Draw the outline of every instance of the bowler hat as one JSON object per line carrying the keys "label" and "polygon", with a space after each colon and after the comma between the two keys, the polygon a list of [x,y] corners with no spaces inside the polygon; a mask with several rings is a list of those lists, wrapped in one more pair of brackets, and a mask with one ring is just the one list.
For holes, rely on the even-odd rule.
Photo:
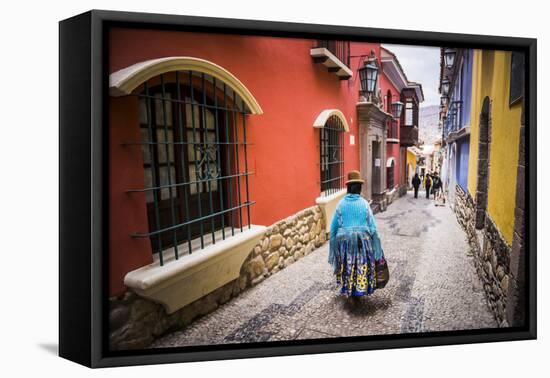
{"label": "bowler hat", "polygon": [[365,181],[361,179],[361,175],[359,171],[355,170],[353,170],[348,172],[348,180],[346,181],[346,185],[352,183],[359,183],[363,184],[364,182]]}

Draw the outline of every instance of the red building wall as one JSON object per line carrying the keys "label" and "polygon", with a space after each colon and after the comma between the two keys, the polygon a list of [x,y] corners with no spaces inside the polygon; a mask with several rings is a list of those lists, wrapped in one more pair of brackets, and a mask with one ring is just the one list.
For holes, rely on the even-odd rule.
{"label": "red building wall", "polygon": [[[394,186],[401,184],[400,179],[401,172],[400,155],[400,147],[399,143],[388,143],[386,147],[386,164],[389,158],[394,158]],[[391,102],[399,101],[401,97],[400,93],[390,80],[386,76],[382,74],[379,79],[379,84],[382,91],[382,96],[387,96],[388,91],[391,92],[392,98]],[[400,127],[398,119],[397,135],[397,139],[399,139]],[[387,111],[391,112],[391,109],[387,109]],[[385,103],[389,100],[386,98]]]}
{"label": "red building wall", "polygon": [[[110,36],[110,54],[109,69],[111,73],[141,61],[168,56],[190,56],[208,60],[223,67],[237,77],[250,91],[262,107],[264,114],[247,117],[247,141],[254,143],[248,149],[249,171],[255,172],[249,179],[250,198],[257,203],[251,207],[251,223],[269,225],[314,204],[320,193],[319,130],[311,127],[318,114],[325,109],[339,109],[344,113],[351,130],[345,134],[344,171],[359,169],[360,150],[356,118],[356,106],[360,85],[357,70],[362,61],[359,57],[352,58],[350,65],[354,75],[350,80],[341,81],[323,65],[314,63],[310,55],[314,40],[145,30],[129,29],[113,29]],[[124,193],[127,188],[144,186],[141,152],[138,147],[132,151],[120,144],[130,139],[139,139],[137,99],[132,96],[125,99],[111,98],[110,148],[111,152],[110,171],[111,198],[110,229],[110,294],[115,295],[124,291],[123,278],[127,272],[152,261],[149,241],[137,241],[128,236],[132,232],[148,230],[145,199]],[[379,56],[379,44],[352,43],[351,55],[368,55],[372,49]],[[384,94],[390,86],[381,74],[380,85]],[[350,135],[355,135],[355,145],[350,145]],[[396,153],[396,176],[399,165]]]}
{"label": "red building wall", "polygon": [[110,106],[114,111],[110,111],[110,140],[109,157],[110,161],[109,194],[109,244],[110,294],[115,295],[121,293],[124,289],[123,280],[126,273],[152,262],[151,246],[148,239],[142,239],[130,238],[130,234],[137,231],[147,229],[147,220],[146,199],[144,193],[136,193],[128,194],[125,190],[143,187],[144,183],[143,159],[141,149],[128,146],[123,147],[121,143],[140,139],[138,112],[138,101],[133,97],[128,97],[111,98]]}

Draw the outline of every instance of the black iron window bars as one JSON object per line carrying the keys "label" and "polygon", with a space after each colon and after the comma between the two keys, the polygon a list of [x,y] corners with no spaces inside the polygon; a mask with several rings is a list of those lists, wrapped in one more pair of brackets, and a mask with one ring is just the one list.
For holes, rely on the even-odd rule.
{"label": "black iron window bars", "polygon": [[128,145],[140,145],[143,153],[145,178],[144,188],[128,189],[128,193],[145,193],[149,230],[132,234],[133,238],[150,238],[153,252],[158,255],[159,264],[164,265],[164,254],[172,248],[175,259],[229,236],[250,226],[250,206],[255,203],[249,199],[248,159],[247,152],[249,144],[246,140],[246,120],[248,111],[243,101],[229,86],[212,76],[192,71],[177,71],[160,75],[145,82],[137,95],[139,103],[141,141],[124,143]]}
{"label": "black iron window bars", "polygon": [[444,136],[448,136],[452,132],[459,130],[462,126],[462,101],[452,101],[449,108],[445,122],[444,132]]}
{"label": "black iron window bars", "polygon": [[452,101],[451,103],[449,112],[451,121],[451,125],[452,131],[456,131],[462,127],[462,101]]}
{"label": "black iron window bars", "polygon": [[327,196],[333,194],[344,188],[344,131],[345,131],[342,120],[336,116],[330,116],[326,122],[323,128],[320,129],[320,158],[321,196]]}

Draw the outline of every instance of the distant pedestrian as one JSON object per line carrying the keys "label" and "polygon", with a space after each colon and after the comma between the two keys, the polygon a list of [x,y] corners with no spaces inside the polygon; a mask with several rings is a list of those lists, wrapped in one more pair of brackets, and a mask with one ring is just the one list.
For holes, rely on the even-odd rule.
{"label": "distant pedestrian", "polygon": [[418,198],[418,192],[421,182],[420,177],[419,179],[418,173],[416,173],[412,180],[412,185],[414,189],[414,198]]}
{"label": "distant pedestrian", "polygon": [[340,287],[340,293],[346,296],[355,298],[372,294],[377,288],[383,288],[389,279],[389,275],[374,217],[368,201],[360,195],[363,182],[358,171],[348,172],[347,193],[337,206],[330,225],[330,245],[328,262],[332,265],[336,280]]}
{"label": "distant pedestrian", "polygon": [[438,172],[434,172],[433,178],[432,181],[432,189],[434,196],[434,200],[436,200],[439,195],[442,188],[442,182],[439,176],[438,177]]}
{"label": "distant pedestrian", "polygon": [[425,176],[424,182],[424,186],[426,190],[426,198],[429,199],[430,195],[430,191],[432,184],[432,179],[430,174],[428,172]]}

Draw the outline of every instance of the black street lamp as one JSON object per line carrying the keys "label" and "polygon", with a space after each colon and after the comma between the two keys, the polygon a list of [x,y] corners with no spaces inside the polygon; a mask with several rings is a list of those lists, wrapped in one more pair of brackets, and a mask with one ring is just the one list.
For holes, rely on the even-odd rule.
{"label": "black street lamp", "polygon": [[443,95],[448,95],[450,87],[450,82],[447,77],[441,83],[441,91]]}
{"label": "black street lamp", "polygon": [[392,114],[395,118],[399,118],[401,115],[403,107],[404,106],[403,102],[397,101],[396,102],[392,102],[391,106]]}
{"label": "black street lamp", "polygon": [[378,73],[379,68],[373,51],[368,59],[365,61],[364,66],[359,69],[360,82],[362,91],[370,95],[373,94],[376,88]]}
{"label": "black street lamp", "polygon": [[455,60],[456,56],[456,50],[447,48],[448,49],[444,49],[444,55],[445,67],[448,69],[452,68],[454,65]]}

